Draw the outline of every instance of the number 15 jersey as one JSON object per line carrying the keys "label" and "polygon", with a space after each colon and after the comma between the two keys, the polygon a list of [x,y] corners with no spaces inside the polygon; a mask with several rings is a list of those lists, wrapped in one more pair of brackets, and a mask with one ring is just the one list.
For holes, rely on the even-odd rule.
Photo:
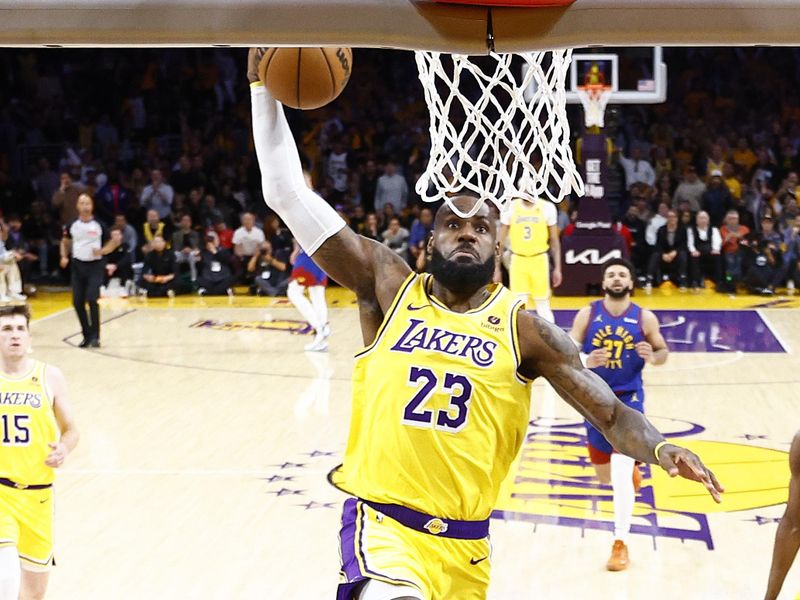
{"label": "number 15 jersey", "polygon": [[33,485],[53,483],[55,477],[53,469],[43,464],[50,451],[48,444],[59,440],[59,431],[53,408],[53,401],[47,390],[46,379],[46,363],[34,361],[32,368],[25,376],[15,379],[0,375],[0,477],[6,478],[20,484]]}
{"label": "number 15 jersey", "polygon": [[493,508],[501,484],[522,443],[529,420],[530,384],[518,375],[519,353],[516,318],[522,304],[501,284],[490,287],[491,294],[482,305],[463,314],[451,311],[429,293],[431,276],[411,274],[399,290],[372,344],[357,355],[353,379],[353,400],[350,432],[342,472],[342,487],[356,496],[376,502],[398,504],[435,516],[463,520],[485,520]]}

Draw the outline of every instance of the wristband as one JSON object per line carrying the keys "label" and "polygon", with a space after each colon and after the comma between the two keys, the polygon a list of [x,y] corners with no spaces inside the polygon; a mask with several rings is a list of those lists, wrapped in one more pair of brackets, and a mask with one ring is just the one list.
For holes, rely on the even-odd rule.
{"label": "wristband", "polygon": [[663,446],[669,444],[667,443],[670,443],[665,440],[657,444],[654,449],[654,453],[656,460],[657,463],[660,463],[659,452]]}

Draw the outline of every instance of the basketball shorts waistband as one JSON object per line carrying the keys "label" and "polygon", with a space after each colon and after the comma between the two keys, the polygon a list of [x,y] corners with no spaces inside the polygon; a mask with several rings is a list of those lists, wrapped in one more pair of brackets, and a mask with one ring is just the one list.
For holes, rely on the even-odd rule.
{"label": "basketball shorts waistband", "polygon": [[470,540],[485,539],[489,533],[489,519],[478,521],[471,521],[448,519],[432,516],[403,506],[391,504],[384,504],[361,499],[363,503],[409,528],[419,532],[441,537]]}
{"label": "basketball shorts waistband", "polygon": [[549,249],[546,249],[542,251],[537,253],[531,254],[524,254],[516,253],[512,251],[511,252],[512,255],[527,258],[531,258],[535,257],[540,256],[549,252]]}
{"label": "basketball shorts waistband", "polygon": [[17,489],[36,490],[46,489],[52,487],[52,483],[48,484],[35,484],[31,485],[21,484],[5,478],[0,478],[0,485],[1,485]]}

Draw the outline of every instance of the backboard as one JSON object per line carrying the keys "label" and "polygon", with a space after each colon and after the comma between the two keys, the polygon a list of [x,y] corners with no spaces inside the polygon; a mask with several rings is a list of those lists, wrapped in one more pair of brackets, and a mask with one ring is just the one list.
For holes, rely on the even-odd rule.
{"label": "backboard", "polygon": [[573,53],[573,59],[566,88],[567,102],[575,104],[581,103],[578,92],[581,87],[591,83],[595,84],[599,83],[610,86],[611,95],[609,104],[651,104],[665,102],[667,94],[667,68],[662,59],[662,47],[605,47],[577,49]]}

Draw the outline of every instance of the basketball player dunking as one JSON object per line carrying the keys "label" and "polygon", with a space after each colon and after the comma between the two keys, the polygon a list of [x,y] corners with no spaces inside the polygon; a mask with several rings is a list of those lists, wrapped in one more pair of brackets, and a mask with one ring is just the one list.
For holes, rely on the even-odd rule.
{"label": "basketball player dunking", "polygon": [[53,525],[54,503],[53,493],[54,469],[62,466],[68,454],[76,446],[79,436],[68,400],[64,376],[57,368],[32,359],[28,354],[31,341],[29,326],[30,314],[28,306],[8,306],[0,308],[0,433],[2,440],[0,447],[0,600],[23,600],[44,598],[48,581],[48,573],[53,561]]}
{"label": "basketball player dunking", "polygon": [[[251,50],[249,60],[254,137],[266,199],[295,235],[299,243],[330,276],[357,294],[364,348],[357,356],[354,370],[351,427],[343,465],[331,478],[353,496],[344,503],[341,534],[342,577],[337,596],[338,600],[484,599],[489,581],[489,517],[502,482],[523,441],[529,418],[530,379],[543,375],[568,403],[581,412],[622,452],[642,462],[658,463],[671,474],[702,482],[717,501],[722,488],[713,475],[690,451],[667,443],[640,413],[622,404],[602,380],[581,364],[575,345],[560,329],[520,309],[522,305],[503,286],[491,283],[497,249],[494,214],[486,203],[471,218],[461,218],[445,206],[438,211],[428,249],[432,255],[431,274],[416,274],[391,250],[352,231],[329,205],[306,186],[294,141],[281,107],[258,81],[259,51]],[[460,210],[469,211],[477,200],[467,195],[453,198]]]}
{"label": "basketball player dunking", "polygon": [[[623,404],[636,411],[644,412],[644,396],[642,372],[646,363],[660,365],[667,361],[668,350],[655,314],[633,303],[630,296],[634,286],[634,267],[628,260],[618,258],[607,261],[602,267],[602,287],[605,292],[605,297],[580,310],[576,316],[570,335],[580,347],[586,358],[586,365],[607,383]],[[618,447],[605,437],[600,430],[587,421],[586,425],[590,459],[602,484],[612,484],[615,516],[614,543],[606,568],[611,571],[621,571],[629,566],[627,544],[640,474],[632,457],[613,451]]]}

